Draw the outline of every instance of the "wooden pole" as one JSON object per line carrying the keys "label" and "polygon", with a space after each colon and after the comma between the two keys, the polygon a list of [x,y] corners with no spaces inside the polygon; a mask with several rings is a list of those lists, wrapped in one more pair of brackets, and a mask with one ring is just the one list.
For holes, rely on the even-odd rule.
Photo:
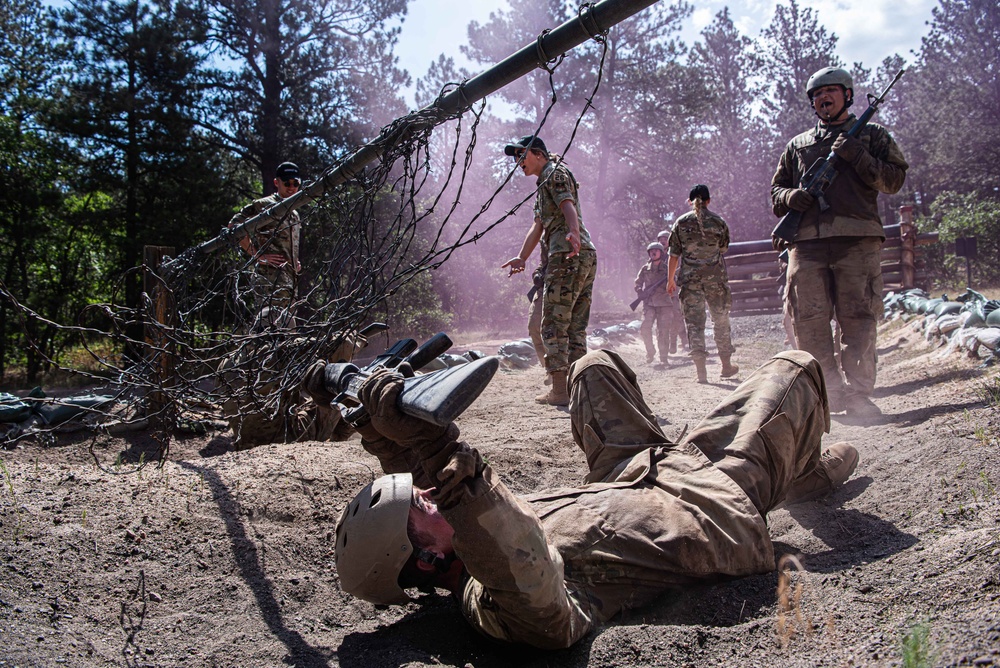
{"label": "wooden pole", "polygon": [[[173,326],[176,322],[176,310],[171,293],[156,275],[166,258],[173,256],[175,248],[163,246],[144,246],[144,262],[143,289],[153,303],[155,323],[147,323],[145,327],[146,359],[149,368],[153,370],[152,381],[155,387],[168,387],[174,384],[176,363],[172,343],[164,333],[164,328]],[[147,396],[147,415],[155,416],[155,422],[163,426],[170,422],[169,399],[165,393],[154,388]]]}

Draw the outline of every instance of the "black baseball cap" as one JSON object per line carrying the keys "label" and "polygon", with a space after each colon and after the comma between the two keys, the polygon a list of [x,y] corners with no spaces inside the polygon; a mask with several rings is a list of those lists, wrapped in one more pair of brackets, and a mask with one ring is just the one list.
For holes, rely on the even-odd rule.
{"label": "black baseball cap", "polygon": [[516,143],[507,144],[504,149],[505,156],[513,156],[522,151],[528,149],[537,149],[548,155],[547,149],[544,143],[539,137],[532,135],[528,135],[521,138]]}
{"label": "black baseball cap", "polygon": [[299,179],[300,177],[299,169],[297,165],[291,162],[283,162],[276,168],[275,177],[282,180],[291,179]]}

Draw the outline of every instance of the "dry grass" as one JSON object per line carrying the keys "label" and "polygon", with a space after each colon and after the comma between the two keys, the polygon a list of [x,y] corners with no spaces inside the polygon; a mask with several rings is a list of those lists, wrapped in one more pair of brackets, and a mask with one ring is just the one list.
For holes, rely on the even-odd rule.
{"label": "dry grass", "polygon": [[[778,605],[778,611],[777,632],[779,641],[783,649],[787,648],[790,641],[798,632],[808,636],[812,634],[812,623],[804,617],[802,606],[802,600],[804,589],[804,582],[800,579],[793,584],[792,570],[799,572],[805,571],[799,559],[793,555],[785,554],[780,558],[778,566],[779,578],[777,591]],[[828,625],[832,624],[832,619],[828,619]]]}

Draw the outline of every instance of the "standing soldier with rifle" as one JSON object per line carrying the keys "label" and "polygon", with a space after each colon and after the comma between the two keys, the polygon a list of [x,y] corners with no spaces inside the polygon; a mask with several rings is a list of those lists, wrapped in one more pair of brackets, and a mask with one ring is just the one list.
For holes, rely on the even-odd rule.
{"label": "standing soldier with rifle", "polygon": [[725,262],[723,256],[730,244],[729,228],[721,217],[707,209],[710,199],[708,186],[699,184],[693,187],[689,194],[689,202],[694,210],[679,217],[672,227],[668,243],[669,256],[667,291],[672,296],[680,285],[680,301],[687,329],[691,358],[695,365],[698,383],[707,383],[705,331],[707,305],[712,318],[715,340],[722,365],[721,376],[727,378],[735,376],[740,368],[731,362],[731,356],[735,349],[732,343],[729,313],[732,301]]}
{"label": "standing soldier with rifle", "polygon": [[653,363],[656,352],[653,341],[652,330],[655,322],[657,330],[657,339],[661,365],[668,365],[669,340],[673,327],[673,300],[667,292],[667,264],[663,262],[664,246],[657,241],[647,245],[648,262],[641,267],[635,280],[635,289],[643,306],[643,320],[640,330],[645,346],[647,363]]}
{"label": "standing soldier with rifle", "polygon": [[[877,205],[877,193],[894,194],[902,187],[908,165],[895,141],[883,126],[867,123],[890,88],[874,99],[859,120],[848,111],[854,98],[852,77],[844,69],[827,67],[810,76],[805,90],[819,120],[816,127],[791,139],[783,153],[772,180],[771,197],[774,214],[784,217],[773,233],[775,250],[790,249],[786,294],[799,347],[815,356],[824,371],[832,413],[842,411],[859,418],[877,416],[881,412],[871,400],[876,376],[876,321],[882,309],[881,247],[885,237]],[[836,347],[829,322],[836,318],[842,330],[842,354],[840,366],[833,355]]]}

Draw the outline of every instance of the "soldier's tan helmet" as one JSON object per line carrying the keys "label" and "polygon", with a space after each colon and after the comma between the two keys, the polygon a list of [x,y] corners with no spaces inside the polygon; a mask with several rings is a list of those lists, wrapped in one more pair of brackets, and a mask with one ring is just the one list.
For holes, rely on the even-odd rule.
{"label": "soldier's tan helmet", "polygon": [[647,253],[652,250],[664,251],[664,245],[658,242],[652,242],[647,245]]}
{"label": "soldier's tan helmet", "polygon": [[661,231],[657,234],[657,238],[659,239],[665,237],[669,237],[670,235],[670,229],[666,229]]}
{"label": "soldier's tan helmet", "polygon": [[407,521],[411,504],[413,485],[411,473],[385,475],[365,487],[348,505],[341,517],[336,530],[335,555],[336,567],[343,591],[359,598],[382,605],[407,603],[411,598],[398,586],[398,577],[407,560],[413,552],[413,547],[407,535]]}
{"label": "soldier's tan helmet", "polygon": [[845,70],[841,68],[831,67],[826,67],[814,73],[808,80],[806,86],[806,92],[811,101],[813,91],[821,87],[831,85],[840,85],[847,89],[853,89],[853,80],[850,74]]}

